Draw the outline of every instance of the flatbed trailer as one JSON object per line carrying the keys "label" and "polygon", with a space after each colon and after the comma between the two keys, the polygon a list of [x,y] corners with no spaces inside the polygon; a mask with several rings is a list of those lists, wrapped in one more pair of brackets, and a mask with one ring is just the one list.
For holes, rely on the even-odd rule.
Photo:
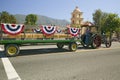
{"label": "flatbed trailer", "polygon": [[6,56],[17,56],[20,52],[20,48],[19,47],[25,44],[30,44],[31,45],[37,43],[55,43],[59,49],[62,49],[64,45],[68,45],[69,50],[72,51],[76,51],[77,49],[77,45],[75,40],[0,40],[0,44],[3,45],[4,45],[4,51]]}
{"label": "flatbed trailer", "polygon": [[[20,34],[13,33],[15,32],[13,26],[10,25],[12,24],[2,24],[2,28],[4,29],[1,29],[0,45],[4,45],[4,51],[5,55],[10,57],[12,56],[16,56],[20,53],[20,49],[19,47],[25,44],[30,44],[30,45],[34,44],[38,45],[36,44],[43,43],[55,43],[58,48],[61,49],[62,49],[64,45],[68,45],[68,49],[71,51],[76,51],[78,46],[76,42],[78,40],[75,40],[75,37],[69,34],[64,34],[66,33],[62,34],[61,33],[59,34],[56,33],[52,34],[50,34],[46,32],[47,33],[25,33],[19,32],[21,33],[17,32]],[[52,32],[53,29],[54,31],[54,28],[49,29],[49,27],[46,31],[53,33]],[[9,30],[8,28],[8,32],[6,32],[4,31],[7,31],[7,27],[11,29]],[[14,30],[11,32],[9,32],[12,28]],[[50,35],[47,35],[48,34]]]}

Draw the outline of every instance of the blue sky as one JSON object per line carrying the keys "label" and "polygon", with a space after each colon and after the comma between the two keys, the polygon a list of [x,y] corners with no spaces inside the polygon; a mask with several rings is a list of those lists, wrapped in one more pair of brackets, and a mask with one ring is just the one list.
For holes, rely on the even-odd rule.
{"label": "blue sky", "polygon": [[92,21],[92,15],[95,11],[96,9],[100,9],[104,12],[113,13],[117,13],[120,17],[120,0],[0,0],[0,12],[5,11],[9,12],[11,14],[25,14],[25,15],[33,13],[31,14],[35,14],[42,15],[58,19],[64,19],[70,21],[72,11],[74,10],[77,5],[82,12],[83,12],[83,17],[85,22],[87,20]]}

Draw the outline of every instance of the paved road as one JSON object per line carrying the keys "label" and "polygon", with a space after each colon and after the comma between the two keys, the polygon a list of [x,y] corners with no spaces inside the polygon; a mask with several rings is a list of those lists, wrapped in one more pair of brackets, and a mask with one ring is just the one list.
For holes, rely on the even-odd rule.
{"label": "paved road", "polygon": [[[27,47],[23,47],[21,48],[22,50],[20,55],[16,57],[13,57],[9,58],[10,61],[12,65],[21,79],[22,80],[120,80],[120,43],[113,43],[112,47],[110,48],[104,48],[104,45],[102,45],[102,47],[98,49],[82,49],[81,47],[75,52],[70,52],[66,49],[60,50],[56,48],[54,47],[56,46],[39,46],[41,47],[40,50],[38,46]],[[6,72],[2,63],[3,56],[0,61],[0,80],[7,80]],[[16,80],[15,78],[11,80]],[[36,49],[33,49],[34,48]],[[2,51],[1,52],[2,54]]]}

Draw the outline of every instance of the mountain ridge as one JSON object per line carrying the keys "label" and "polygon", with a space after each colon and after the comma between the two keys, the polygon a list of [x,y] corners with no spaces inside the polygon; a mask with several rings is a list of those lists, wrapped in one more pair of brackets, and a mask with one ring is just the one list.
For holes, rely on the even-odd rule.
{"label": "mountain ridge", "polygon": [[[64,26],[68,24],[70,24],[70,22],[64,19],[57,19],[49,17],[42,15],[37,15],[38,19],[36,24],[49,25],[53,25]],[[14,15],[17,20],[17,23],[24,23],[25,22],[25,18],[27,15],[20,14],[16,14]]]}

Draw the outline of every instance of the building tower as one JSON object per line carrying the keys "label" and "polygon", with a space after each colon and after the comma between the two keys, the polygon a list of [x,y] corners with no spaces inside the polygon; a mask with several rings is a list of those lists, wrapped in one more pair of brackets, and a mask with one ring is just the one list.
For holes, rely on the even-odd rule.
{"label": "building tower", "polygon": [[76,7],[74,11],[73,11],[71,15],[72,15],[71,22],[71,27],[75,27],[80,28],[81,24],[83,20],[82,16],[83,12],[82,13],[78,7]]}

